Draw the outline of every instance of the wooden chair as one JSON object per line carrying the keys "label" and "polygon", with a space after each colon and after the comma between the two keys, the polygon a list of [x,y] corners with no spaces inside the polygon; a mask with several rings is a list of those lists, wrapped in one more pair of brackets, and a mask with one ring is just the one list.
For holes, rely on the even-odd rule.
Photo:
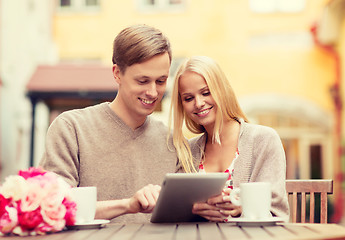
{"label": "wooden chair", "polygon": [[297,196],[301,194],[301,222],[304,223],[306,222],[306,195],[310,194],[310,207],[309,222],[314,223],[315,198],[315,193],[320,193],[321,197],[320,206],[320,223],[327,223],[327,194],[333,194],[333,180],[326,180],[322,179],[322,180],[311,179],[309,180],[286,180],[286,189],[288,196],[292,195],[292,205],[290,201],[290,205],[291,219],[293,223],[297,222],[297,213],[298,209],[297,202]]}

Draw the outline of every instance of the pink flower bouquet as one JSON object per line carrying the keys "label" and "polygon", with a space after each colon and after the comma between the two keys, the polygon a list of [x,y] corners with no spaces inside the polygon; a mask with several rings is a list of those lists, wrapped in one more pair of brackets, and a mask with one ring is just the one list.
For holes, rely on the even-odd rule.
{"label": "pink flower bouquet", "polygon": [[47,233],[57,232],[63,230],[65,226],[71,226],[75,224],[76,208],[76,204],[71,197],[71,188],[64,180],[54,173],[45,171],[39,168],[30,168],[24,171],[19,171],[18,175],[13,175],[6,178],[4,183],[0,188],[0,231],[2,235],[8,235],[12,233],[20,236],[37,235],[43,235]]}

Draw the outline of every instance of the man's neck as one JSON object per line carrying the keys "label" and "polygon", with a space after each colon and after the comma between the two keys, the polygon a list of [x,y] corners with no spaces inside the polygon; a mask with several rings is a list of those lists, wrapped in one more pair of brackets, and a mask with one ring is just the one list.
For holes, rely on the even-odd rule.
{"label": "man's neck", "polygon": [[136,118],[133,113],[131,113],[126,109],[118,98],[115,98],[109,105],[110,107],[121,120],[133,130],[134,130],[143,125],[146,119],[146,117],[138,117]]}

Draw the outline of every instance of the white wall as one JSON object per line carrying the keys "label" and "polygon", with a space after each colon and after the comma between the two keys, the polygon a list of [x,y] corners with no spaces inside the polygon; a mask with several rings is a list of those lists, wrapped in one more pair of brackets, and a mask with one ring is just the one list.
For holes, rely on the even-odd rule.
{"label": "white wall", "polygon": [[[57,52],[52,40],[52,33],[51,26],[53,6],[54,0],[1,0],[0,17],[1,17],[0,24],[0,75],[3,83],[1,91],[0,100],[1,162],[2,166],[1,179],[10,174],[15,174],[19,169],[28,167],[29,161],[30,145],[31,123],[31,104],[29,100],[26,96],[26,85],[38,64],[53,63],[57,62]],[[43,118],[38,121],[40,123],[46,117],[45,109],[38,111],[38,114]]]}

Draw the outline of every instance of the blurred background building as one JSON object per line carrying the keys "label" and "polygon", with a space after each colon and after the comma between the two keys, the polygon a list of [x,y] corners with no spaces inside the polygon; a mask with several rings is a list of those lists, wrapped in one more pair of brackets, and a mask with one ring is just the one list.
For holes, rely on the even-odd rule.
{"label": "blurred background building", "polygon": [[244,110],[251,122],[270,126],[277,130],[283,142],[287,158],[287,178],[334,178],[333,204],[335,209],[332,219],[339,222],[343,214],[343,204],[342,187],[345,164],[343,147],[345,133],[343,103],[345,75],[341,73],[345,66],[345,0],[155,0],[0,0],[0,63],[1,179],[31,165],[37,165],[44,149],[45,134],[51,121],[62,111],[112,100],[116,94],[117,87],[111,72],[112,42],[118,32],[131,24],[144,23],[161,29],[170,39],[174,57],[166,96],[154,115],[167,124],[170,101],[170,90],[176,68],[183,59],[192,55],[206,55],[215,59],[227,74]]}

